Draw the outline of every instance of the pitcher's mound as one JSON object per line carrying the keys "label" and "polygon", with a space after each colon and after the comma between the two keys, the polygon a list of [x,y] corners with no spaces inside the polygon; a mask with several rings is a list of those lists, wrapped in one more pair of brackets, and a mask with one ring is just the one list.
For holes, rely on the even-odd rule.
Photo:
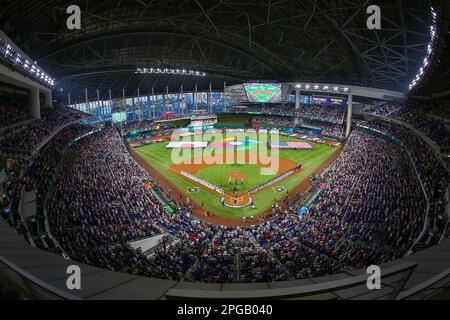
{"label": "pitcher's mound", "polygon": [[229,178],[233,180],[242,180],[246,178],[246,175],[242,173],[231,173],[230,175],[229,173]]}

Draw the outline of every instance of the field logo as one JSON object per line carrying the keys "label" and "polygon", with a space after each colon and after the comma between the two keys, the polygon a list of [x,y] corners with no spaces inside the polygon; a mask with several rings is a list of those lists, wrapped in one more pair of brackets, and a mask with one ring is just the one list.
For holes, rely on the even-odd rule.
{"label": "field logo", "polygon": [[79,6],[76,5],[72,5],[67,8],[66,13],[70,15],[67,20],[66,26],[67,25],[68,30],[80,30],[81,28],[81,10]]}
{"label": "field logo", "polygon": [[[221,165],[225,164],[232,165],[236,164],[241,165],[261,165],[261,175],[265,176],[272,175],[280,169],[280,150],[276,148],[269,150],[269,144],[274,145],[279,145],[279,134],[271,134],[269,139],[269,133],[243,132],[236,133],[232,132],[228,132],[224,134],[219,133],[203,135],[193,135],[183,137],[175,132],[171,139],[172,144],[180,146],[172,149],[171,160],[174,165]],[[201,148],[202,143],[209,147]]]}
{"label": "field logo", "polygon": [[381,30],[381,10],[379,6],[375,5],[372,5],[367,8],[367,14],[370,15],[367,20],[367,28],[370,30]]}
{"label": "field logo", "polygon": [[68,289],[71,290],[81,290],[81,270],[79,266],[73,265],[68,267],[66,273],[71,276],[69,276],[66,283]]}
{"label": "field logo", "polygon": [[370,290],[381,290],[381,269],[379,266],[373,265],[367,269],[367,274],[370,275],[367,281],[367,288]]}

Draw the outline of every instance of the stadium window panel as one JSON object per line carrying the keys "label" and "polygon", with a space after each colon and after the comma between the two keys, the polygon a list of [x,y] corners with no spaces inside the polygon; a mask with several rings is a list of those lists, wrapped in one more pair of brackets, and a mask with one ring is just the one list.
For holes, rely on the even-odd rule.
{"label": "stadium window panel", "polygon": [[308,96],[301,96],[301,104],[310,104],[310,97]]}
{"label": "stadium window panel", "polygon": [[98,106],[97,102],[91,102],[90,107],[90,113],[94,115],[97,115],[98,113]]}
{"label": "stadium window panel", "polygon": [[213,111],[215,112],[219,112],[223,107],[223,93],[221,92],[213,92],[211,96],[211,103],[213,107]]}

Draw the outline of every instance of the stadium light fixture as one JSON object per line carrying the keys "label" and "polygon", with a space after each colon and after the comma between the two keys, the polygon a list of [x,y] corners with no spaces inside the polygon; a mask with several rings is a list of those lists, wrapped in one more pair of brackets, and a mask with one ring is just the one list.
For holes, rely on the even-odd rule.
{"label": "stadium light fixture", "polygon": [[430,62],[433,58],[434,46],[436,42],[437,36],[437,22],[438,14],[435,8],[431,7],[432,24],[430,27],[430,41],[427,47],[426,55],[420,68],[418,73],[413,80],[409,85],[409,90],[411,90],[418,85],[421,79],[423,79],[425,73],[427,68],[430,64]]}
{"label": "stadium light fixture", "polygon": [[52,87],[54,86],[54,79],[52,78],[46,73],[37,67],[37,62],[31,63],[27,60],[8,43],[5,39],[0,38],[0,56],[7,60],[14,65],[22,69],[31,77],[47,86]]}
{"label": "stadium light fixture", "polygon": [[201,77],[205,77],[207,76],[206,72],[196,71],[197,70],[176,69],[171,69],[167,68],[163,69],[159,68],[137,68],[136,72],[134,73],[139,74],[160,74],[181,75],[185,75]]}
{"label": "stadium light fixture", "polygon": [[9,57],[11,55],[11,51],[12,49],[10,45],[8,44],[6,47],[5,53],[5,57]]}
{"label": "stadium light fixture", "polygon": [[294,84],[296,85],[292,85],[297,89],[301,88],[305,90],[312,91],[329,92],[336,93],[343,93],[347,94],[351,92],[349,87],[344,87],[328,84]]}

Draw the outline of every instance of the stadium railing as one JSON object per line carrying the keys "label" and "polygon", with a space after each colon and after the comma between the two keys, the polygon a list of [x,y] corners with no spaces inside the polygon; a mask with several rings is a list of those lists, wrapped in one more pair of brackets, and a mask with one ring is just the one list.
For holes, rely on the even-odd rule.
{"label": "stadium railing", "polygon": [[[444,167],[448,169],[448,163],[444,160],[448,160],[448,156],[442,153],[443,151],[439,146],[426,136],[422,132],[410,125],[401,121],[394,119],[386,117],[379,116],[374,114],[364,114],[365,118],[369,120],[371,119],[375,119],[383,121],[387,123],[393,123],[401,126],[407,128],[429,145],[431,149]],[[426,234],[427,228],[427,224],[429,215],[430,207],[430,203],[427,195],[426,197],[427,201],[427,211],[424,229],[421,234],[410,249],[409,254],[413,254],[416,250],[415,249],[416,246],[420,246],[420,242]],[[411,153],[407,147],[404,147],[409,157],[413,164],[416,175],[419,175],[416,167],[413,162]],[[446,201],[448,204],[449,196],[449,192],[450,188],[447,188]],[[439,242],[442,242],[446,233],[446,229],[444,230],[441,238]],[[422,190],[424,190],[424,187],[422,181],[419,176],[419,180]],[[447,212],[447,220],[450,216]],[[448,220],[447,225],[445,229],[448,227]]]}
{"label": "stadium railing", "polygon": [[[45,145],[49,142],[60,132],[64,129],[82,121],[80,120],[74,120],[63,125],[54,131],[42,141],[32,150],[22,150],[14,148],[10,148],[2,147],[0,149],[0,154],[6,157],[19,158],[24,160],[29,161],[34,158]],[[34,120],[29,123],[37,122]]]}
{"label": "stadium railing", "polygon": [[400,125],[407,128],[412,131],[423,140],[428,144],[438,157],[439,159],[441,154],[441,150],[439,146],[429,138],[417,129],[410,125],[401,121],[395,119],[389,118],[384,117],[373,114],[367,114],[368,117],[372,117],[377,119],[381,119],[383,121],[392,122],[392,123]]}
{"label": "stadium railing", "polygon": [[24,127],[26,127],[33,124],[34,123],[38,122],[40,120],[35,119],[31,119],[29,120],[23,121],[4,128],[0,128],[0,137],[11,134],[12,133],[15,131],[20,130]]}
{"label": "stadium railing", "polygon": [[[206,290],[171,289],[166,292],[164,298],[171,300],[187,299],[206,300],[232,300],[237,299],[250,300],[299,299],[303,298],[325,300],[373,300],[386,299],[393,300],[411,296],[409,290],[402,294],[404,287],[417,265],[413,263],[404,263],[385,270],[382,274],[382,290],[371,290],[367,289],[368,274],[353,276],[338,280],[310,285],[304,285],[287,288],[268,288],[264,290],[220,291]],[[80,297],[61,290],[43,281],[14,264],[0,255],[0,282],[5,291],[20,293],[20,299],[57,300],[81,300]],[[434,285],[443,278],[439,277],[436,281],[433,277],[429,282]],[[421,292],[429,286],[419,288]],[[414,295],[419,290],[413,290]],[[448,272],[446,276],[448,281]]]}
{"label": "stadium railing", "polygon": [[22,221],[22,225],[24,226],[26,233],[25,231],[25,236],[27,239],[27,240],[32,247],[36,247],[36,245],[30,232],[27,224],[24,219],[23,208],[23,201],[25,192],[25,188],[23,186],[20,193],[20,199],[18,209],[19,217]]}
{"label": "stadium railing", "polygon": [[80,139],[101,131],[100,129],[96,129],[80,137],[76,138],[75,140],[70,142],[69,144],[65,146],[61,154],[61,157],[56,167],[53,175],[50,182],[47,192],[45,196],[43,205],[44,225],[45,231],[47,236],[53,243],[54,247],[63,250],[58,242],[52,234],[50,227],[48,216],[48,205],[49,201],[53,194],[57,179],[61,172],[63,167],[65,157],[70,147]]}
{"label": "stadium railing", "polygon": [[[141,300],[170,299],[294,299],[349,300],[399,299],[400,293],[416,287],[428,278],[435,277],[448,268],[450,256],[450,241],[445,241],[440,245],[419,253],[413,256],[381,266],[381,290],[369,290],[367,284],[369,275],[363,270],[316,278],[287,282],[281,282],[237,284],[211,284],[164,280],[137,276],[132,274],[118,273],[81,264],[63,258],[63,257],[33,248],[0,218],[0,239],[3,244],[0,248],[0,290],[5,288],[7,292],[20,293],[19,299],[54,299],[58,300],[95,299],[137,299]],[[74,264],[80,267],[82,276],[82,290],[68,290],[66,282],[69,278],[65,268]],[[436,298],[432,295],[446,284],[442,281],[430,281],[433,285],[428,287],[425,298]],[[408,299],[413,298],[418,295],[412,295]]]}
{"label": "stadium railing", "polygon": [[448,286],[450,283],[450,268],[449,268],[438,275],[412,288],[401,293],[397,298],[397,300],[423,300],[432,298],[438,296],[443,291],[449,288]]}
{"label": "stadium railing", "polygon": [[382,272],[382,285],[380,290],[369,290],[367,286],[368,278],[367,274],[358,275],[339,280],[310,285],[298,286],[287,288],[272,288],[268,287],[267,290],[223,291],[198,290],[180,289],[170,289],[164,296],[170,300],[186,299],[207,300],[232,300],[236,299],[253,300],[276,299],[296,299],[305,298],[312,299],[353,300],[365,300],[396,299],[406,284],[417,265],[418,264],[408,262],[387,269]]}
{"label": "stadium railing", "polygon": [[0,256],[0,288],[9,293],[14,292],[16,297],[11,297],[9,298],[22,299],[51,300],[81,300],[79,297],[63,291],[39,279],[16,265],[13,264],[4,257]]}
{"label": "stadium railing", "polygon": [[414,248],[422,239],[425,235],[428,229],[428,220],[430,209],[430,202],[425,188],[423,182],[417,169],[417,167],[414,161],[411,153],[408,147],[406,146],[400,141],[391,135],[381,131],[374,129],[358,124],[358,128],[360,128],[371,131],[382,135],[391,139],[402,147],[406,153],[416,176],[418,182],[423,196],[426,203],[425,215],[423,228],[420,234],[414,242],[411,247],[407,252],[407,256],[415,252]]}
{"label": "stadium railing", "polygon": [[0,147],[0,155],[4,157],[4,158],[29,159],[31,158],[32,154],[30,151],[19,150],[14,148],[12,148]]}
{"label": "stadium railing", "polygon": [[74,121],[66,123],[54,131],[48,136],[38,145],[32,150],[30,158],[32,158],[36,156],[43,147],[47,145],[53,138],[63,130],[77,123],[79,123],[82,121],[80,120],[74,120]]}

